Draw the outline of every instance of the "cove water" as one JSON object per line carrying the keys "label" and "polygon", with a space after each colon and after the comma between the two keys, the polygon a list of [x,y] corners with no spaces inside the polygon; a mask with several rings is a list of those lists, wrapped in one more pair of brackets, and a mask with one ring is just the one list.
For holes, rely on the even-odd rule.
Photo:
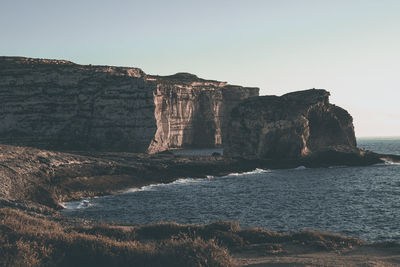
{"label": "cove water", "polygon": [[[71,216],[112,222],[136,224],[162,222],[194,223],[199,224],[223,220],[239,221],[244,228],[256,226],[275,231],[298,231],[303,229],[320,230],[354,236],[370,242],[394,240],[400,243],[400,165],[389,163],[363,167],[338,167],[310,169],[302,167],[284,170],[264,170],[258,169],[252,172],[231,174],[223,177],[210,177],[201,179],[191,178],[180,179],[170,184],[154,185],[128,190],[124,194],[87,199],[75,202],[66,203],[64,213]],[[400,138],[374,139],[358,139],[359,147],[381,153],[400,154]]]}

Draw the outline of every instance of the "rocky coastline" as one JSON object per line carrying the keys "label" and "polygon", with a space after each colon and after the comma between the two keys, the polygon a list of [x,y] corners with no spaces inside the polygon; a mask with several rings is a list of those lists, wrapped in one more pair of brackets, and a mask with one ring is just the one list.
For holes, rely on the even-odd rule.
{"label": "rocky coastline", "polygon": [[[247,160],[240,158],[230,158],[219,156],[179,156],[168,153],[161,153],[153,155],[117,152],[79,152],[70,153],[41,150],[35,148],[1,145],[0,170],[0,238],[3,245],[0,250],[0,257],[6,266],[20,265],[25,266],[68,266],[72,264],[79,266],[128,266],[133,263],[142,266],[149,264],[153,266],[254,266],[251,264],[271,264],[284,263],[288,266],[319,264],[357,266],[362,263],[373,261],[388,266],[396,266],[400,261],[400,245],[390,242],[370,244],[355,238],[320,232],[306,231],[295,233],[278,233],[260,229],[242,229],[234,222],[221,222],[205,225],[182,225],[171,223],[165,223],[146,225],[129,225],[107,224],[81,219],[70,218],[61,214],[59,202],[94,196],[117,193],[124,189],[156,183],[168,183],[182,177],[200,177],[208,175],[222,175],[232,172],[239,172],[262,168],[291,168],[301,165],[316,167],[316,161],[287,161]],[[351,163],[355,165],[367,165],[400,158],[369,152]],[[302,255],[301,261],[297,255]],[[319,168],[325,164],[318,164]]]}
{"label": "rocky coastline", "polygon": [[19,200],[37,203],[60,210],[59,202],[77,200],[84,197],[100,196],[117,193],[129,188],[161,183],[169,183],[181,178],[190,177],[202,178],[210,175],[215,176],[222,176],[234,172],[244,172],[253,170],[257,168],[269,169],[295,168],[300,166],[311,167],[326,167],[338,165],[357,166],[364,166],[381,163],[387,161],[400,162],[400,157],[395,155],[384,155],[366,151],[359,154],[351,152],[323,152],[314,156],[295,160],[247,159],[238,157],[210,156],[182,156],[171,153],[148,154],[121,152],[89,152],[85,151],[68,153],[44,150],[28,147],[21,147],[6,145],[0,145],[0,198],[7,200]]}
{"label": "rocky coastline", "polygon": [[[171,223],[162,223],[154,225],[113,225],[65,217],[59,211],[63,202],[118,193],[129,188],[161,183],[168,183],[187,177],[223,176],[235,172],[244,172],[256,169],[276,169],[300,167],[361,166],[383,163],[387,161],[400,162],[400,156],[379,154],[357,148],[352,118],[346,110],[329,103],[329,92],[320,88],[291,93],[281,96],[258,96],[258,88],[235,86],[222,82],[202,79],[192,74],[180,73],[169,76],[148,75],[138,68],[80,65],[68,61],[11,57],[0,57],[0,64],[0,123],[0,265],[11,266],[128,266],[134,263],[138,266],[256,266],[283,263],[279,266],[302,266],[315,263],[327,264],[352,262],[353,266],[370,259],[385,264],[400,264],[400,245],[393,243],[369,244],[354,238],[319,232],[277,233],[261,229],[242,229],[236,223],[222,222],[206,225],[182,225]],[[169,149],[223,147],[225,155],[199,156],[174,155]],[[296,256],[309,255],[309,261],[297,262]]]}

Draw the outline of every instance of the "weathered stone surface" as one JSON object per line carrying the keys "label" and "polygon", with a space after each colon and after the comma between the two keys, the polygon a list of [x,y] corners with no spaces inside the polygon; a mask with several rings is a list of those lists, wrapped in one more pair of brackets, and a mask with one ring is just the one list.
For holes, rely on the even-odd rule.
{"label": "weathered stone surface", "polygon": [[227,135],[224,144],[224,154],[230,156],[237,156],[249,158],[272,159],[297,159],[325,151],[358,152],[351,115],[343,109],[329,103],[329,92],[321,89],[312,89],[287,94],[280,97],[276,96],[264,96],[247,99],[232,110]]}
{"label": "weathered stone surface", "polygon": [[154,80],[157,84],[157,88],[154,93],[155,109],[155,116],[157,123],[157,131],[148,151],[152,153],[172,148],[191,147],[217,147],[222,145],[222,141],[226,126],[225,114],[229,114],[232,108],[244,99],[253,96],[258,96],[259,88],[247,88],[239,86],[233,86],[223,82],[199,79],[197,76],[185,73],[178,73],[178,74],[164,77],[154,76],[148,79]]}
{"label": "weathered stone surface", "polygon": [[[223,117],[233,106],[248,96],[258,95],[258,89],[230,86],[223,82],[202,80],[191,74],[179,74],[163,77],[146,75],[142,70],[135,68],[83,65],[79,65],[68,61],[24,58],[20,57],[0,57],[0,143],[33,146],[43,148],[77,150],[140,151],[157,152],[172,148],[179,148],[185,146],[217,146],[221,144],[221,134],[224,123]],[[226,104],[221,104],[226,99]]]}
{"label": "weathered stone surface", "polygon": [[26,145],[59,149],[134,150],[144,150],[150,142],[156,129],[154,114],[154,103],[152,93],[152,84],[146,83],[144,72],[136,68],[126,68],[102,66],[82,66],[66,61],[1,57],[0,62],[0,100],[1,104],[0,121],[0,143]]}

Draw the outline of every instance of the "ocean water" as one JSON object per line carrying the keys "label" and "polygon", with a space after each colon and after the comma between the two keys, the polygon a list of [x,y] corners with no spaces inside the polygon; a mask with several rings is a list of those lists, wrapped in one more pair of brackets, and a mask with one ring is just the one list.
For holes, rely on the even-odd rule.
{"label": "ocean water", "polygon": [[[304,229],[320,230],[354,236],[370,242],[393,240],[400,243],[400,165],[389,163],[363,167],[338,167],[310,169],[302,167],[284,170],[256,170],[242,174],[236,173],[222,177],[194,178],[183,178],[170,184],[146,186],[138,189],[131,189],[122,194],[82,200],[65,204],[67,208],[63,212],[68,215],[99,220],[136,224],[169,221],[184,223],[205,223],[222,220],[239,221],[244,228],[256,226],[276,231],[296,231]],[[383,153],[400,154],[400,138],[380,139],[358,139],[359,147]]]}

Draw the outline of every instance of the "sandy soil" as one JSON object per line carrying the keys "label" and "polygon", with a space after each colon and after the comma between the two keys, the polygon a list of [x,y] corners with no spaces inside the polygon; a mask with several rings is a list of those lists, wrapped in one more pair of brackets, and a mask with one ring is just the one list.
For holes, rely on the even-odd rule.
{"label": "sandy soil", "polygon": [[285,247],[283,246],[274,250],[268,250],[267,246],[263,245],[262,247],[250,248],[249,251],[236,253],[233,256],[236,263],[240,266],[258,267],[265,266],[293,267],[302,266],[372,266],[377,267],[400,266],[400,247],[396,246],[392,248],[377,244],[379,245],[368,245],[339,251],[325,252],[309,250],[299,246]]}

